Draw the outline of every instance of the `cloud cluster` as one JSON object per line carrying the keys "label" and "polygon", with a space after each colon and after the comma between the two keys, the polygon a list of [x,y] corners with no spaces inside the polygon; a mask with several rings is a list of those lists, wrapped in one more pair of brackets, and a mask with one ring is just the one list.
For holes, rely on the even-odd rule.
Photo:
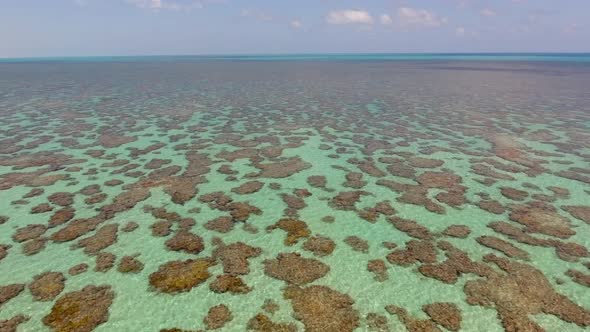
{"label": "cloud cluster", "polygon": [[448,22],[447,18],[441,17],[434,13],[430,11],[422,9],[418,9],[407,7],[400,7],[397,12],[397,16],[398,22],[401,26],[408,27],[438,27],[447,23]]}
{"label": "cloud cluster", "polygon": [[[395,15],[383,14],[378,17],[379,23],[383,25],[391,25],[395,24],[403,28],[438,27],[447,23],[448,21],[445,17],[441,17],[433,12],[423,9],[419,9],[408,7],[399,7]],[[368,25],[373,24],[375,20],[371,14],[364,10],[348,10],[330,11],[326,17],[326,21],[331,24],[363,24]]]}
{"label": "cloud cluster", "polygon": [[488,8],[485,8],[480,11],[480,13],[481,15],[487,17],[495,17],[497,15],[496,12]]}
{"label": "cloud cluster", "polygon": [[331,24],[373,24],[374,19],[371,14],[364,10],[342,10],[338,11],[333,11],[329,13],[326,18],[326,21]]}
{"label": "cloud cluster", "polygon": [[203,8],[203,1],[182,1],[160,0],[126,0],[126,2],[139,8],[145,9],[158,10],[180,10],[196,8]]}
{"label": "cloud cluster", "polygon": [[303,26],[302,22],[298,20],[293,20],[290,22],[290,26],[296,29],[301,29]]}
{"label": "cloud cluster", "polygon": [[384,25],[389,25],[393,24],[393,20],[390,15],[386,14],[382,14],[380,17],[380,23]]}
{"label": "cloud cluster", "polygon": [[265,12],[259,10],[251,9],[245,9],[241,11],[240,16],[253,18],[260,21],[271,21],[273,20],[273,16]]}

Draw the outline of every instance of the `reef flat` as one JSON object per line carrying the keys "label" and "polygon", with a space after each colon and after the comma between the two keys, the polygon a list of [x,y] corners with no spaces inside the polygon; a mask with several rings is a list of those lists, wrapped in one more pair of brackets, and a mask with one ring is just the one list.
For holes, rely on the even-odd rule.
{"label": "reef flat", "polygon": [[581,63],[424,61],[178,61],[117,61],[0,63],[0,331],[404,331],[584,331],[590,327],[590,65]]}

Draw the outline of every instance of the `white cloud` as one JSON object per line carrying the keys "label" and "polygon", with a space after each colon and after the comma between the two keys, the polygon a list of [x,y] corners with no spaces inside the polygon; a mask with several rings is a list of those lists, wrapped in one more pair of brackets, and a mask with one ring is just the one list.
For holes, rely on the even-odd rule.
{"label": "white cloud", "polygon": [[303,25],[301,21],[297,20],[293,20],[290,22],[290,26],[296,29],[299,29],[303,27]]}
{"label": "white cloud", "polygon": [[202,8],[203,4],[202,1],[182,1],[160,0],[127,0],[125,1],[137,7],[142,9],[161,10],[181,10],[197,8]]}
{"label": "white cloud", "polygon": [[459,37],[464,37],[466,33],[466,31],[464,27],[457,27],[455,30],[455,35]]}
{"label": "white cloud", "polygon": [[391,25],[393,23],[393,19],[387,14],[382,14],[380,17],[380,23],[384,25]]}
{"label": "white cloud", "polygon": [[402,26],[427,27],[438,27],[447,23],[447,19],[443,17],[440,17],[436,14],[430,11],[422,9],[417,9],[406,7],[399,7],[397,14],[399,22]]}
{"label": "white cloud", "polygon": [[494,17],[498,14],[496,12],[488,8],[484,8],[486,9],[482,9],[480,12],[481,15],[487,17]]}
{"label": "white cloud", "polygon": [[563,27],[563,32],[567,34],[571,34],[577,32],[577,30],[579,27],[579,25],[574,23],[567,25],[564,29]]}
{"label": "white cloud", "polygon": [[250,17],[260,21],[270,21],[274,19],[271,15],[264,12],[258,10],[248,9],[243,9],[240,15],[243,17]]}
{"label": "white cloud", "polygon": [[333,11],[328,14],[326,18],[326,21],[331,24],[373,24],[373,17],[367,11],[361,10],[342,10],[340,11]]}

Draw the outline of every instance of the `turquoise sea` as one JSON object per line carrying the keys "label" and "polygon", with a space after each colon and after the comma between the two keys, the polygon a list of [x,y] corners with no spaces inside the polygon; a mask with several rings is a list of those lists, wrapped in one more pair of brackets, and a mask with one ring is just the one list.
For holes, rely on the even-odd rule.
{"label": "turquoise sea", "polygon": [[590,321],[590,54],[322,54],[312,55],[174,56],[0,59],[0,331],[538,331],[587,331]]}

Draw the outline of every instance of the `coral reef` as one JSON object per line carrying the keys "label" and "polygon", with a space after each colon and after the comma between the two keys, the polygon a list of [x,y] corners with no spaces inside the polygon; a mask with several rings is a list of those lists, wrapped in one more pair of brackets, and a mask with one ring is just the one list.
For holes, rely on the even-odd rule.
{"label": "coral reef", "polygon": [[329,266],[317,260],[309,258],[305,258],[296,253],[279,253],[275,259],[264,261],[264,271],[266,275],[286,282],[290,284],[299,285],[303,285],[314,281],[324,276],[329,272],[330,268]]}
{"label": "coral reef", "polygon": [[208,268],[216,264],[212,259],[206,259],[200,258],[198,259],[191,259],[183,261],[172,261],[161,265],[158,270],[149,276],[149,281],[150,285],[159,291],[166,293],[172,293],[185,292],[202,283],[210,277],[210,273],[208,272]]}
{"label": "coral reef", "polygon": [[93,330],[99,325],[107,321],[109,314],[109,308],[114,300],[115,295],[110,286],[97,286],[89,285],[80,290],[68,293],[59,298],[53,306],[50,313],[43,318],[43,323],[55,330],[67,332],[88,332]]}
{"label": "coral reef", "polygon": [[35,276],[33,281],[29,284],[28,288],[36,301],[50,301],[54,299],[62,292],[65,287],[65,277],[62,273],[58,272],[45,272],[45,273]]}

